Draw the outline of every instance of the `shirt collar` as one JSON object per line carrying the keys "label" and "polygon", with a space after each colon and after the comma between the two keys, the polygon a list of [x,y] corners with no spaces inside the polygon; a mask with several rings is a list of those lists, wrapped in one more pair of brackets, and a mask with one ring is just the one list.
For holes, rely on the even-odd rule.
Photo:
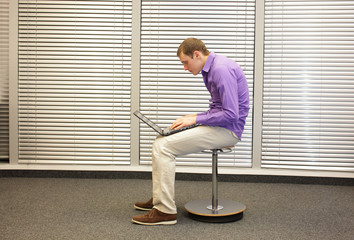
{"label": "shirt collar", "polygon": [[210,52],[210,53],[204,66],[202,70],[202,74],[209,72],[211,65],[215,57],[215,53],[214,52]]}

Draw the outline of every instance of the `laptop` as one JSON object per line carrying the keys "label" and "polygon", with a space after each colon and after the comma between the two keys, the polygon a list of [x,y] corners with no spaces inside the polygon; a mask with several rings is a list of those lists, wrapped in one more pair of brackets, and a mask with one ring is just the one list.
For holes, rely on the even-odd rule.
{"label": "laptop", "polygon": [[202,125],[200,124],[196,124],[178,129],[169,129],[171,128],[162,129],[148,118],[137,110],[133,114],[148,125],[149,126],[158,133],[163,136],[166,136],[183,131],[189,129]]}

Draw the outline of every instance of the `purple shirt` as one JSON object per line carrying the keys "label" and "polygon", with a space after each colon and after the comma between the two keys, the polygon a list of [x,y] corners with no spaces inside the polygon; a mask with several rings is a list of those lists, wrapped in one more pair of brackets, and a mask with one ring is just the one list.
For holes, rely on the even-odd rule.
{"label": "purple shirt", "polygon": [[206,86],[211,95],[210,104],[210,109],[203,113],[197,114],[196,122],[206,125],[213,126],[223,127],[234,132],[240,140],[249,110],[249,92],[246,78],[240,66],[234,61],[223,56],[211,52],[208,57],[206,62],[201,72]]}

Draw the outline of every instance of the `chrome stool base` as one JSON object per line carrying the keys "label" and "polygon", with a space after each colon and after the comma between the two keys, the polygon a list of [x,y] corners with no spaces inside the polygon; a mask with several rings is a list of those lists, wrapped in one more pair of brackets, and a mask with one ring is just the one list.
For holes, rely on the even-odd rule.
{"label": "chrome stool base", "polygon": [[209,222],[220,223],[231,222],[239,220],[243,218],[243,213],[246,209],[246,206],[244,204],[230,200],[226,200],[222,199],[219,200],[220,205],[218,207],[221,205],[224,207],[221,209],[216,211],[208,209],[208,206],[211,205],[211,199],[202,199],[200,200],[196,200],[188,202],[185,206],[185,208],[189,215],[192,219],[204,222]]}
{"label": "chrome stool base", "polygon": [[[218,205],[216,209],[215,208],[214,212],[217,211],[224,209],[223,208],[223,206],[222,205]],[[207,209],[208,209],[213,211],[213,208],[212,204],[208,206],[207,205]]]}

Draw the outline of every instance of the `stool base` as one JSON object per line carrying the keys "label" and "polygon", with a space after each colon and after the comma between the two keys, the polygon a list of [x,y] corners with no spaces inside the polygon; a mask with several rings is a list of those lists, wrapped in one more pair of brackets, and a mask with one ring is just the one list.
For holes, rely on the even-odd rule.
{"label": "stool base", "polygon": [[209,222],[220,223],[231,222],[239,220],[243,218],[243,213],[246,209],[245,205],[241,203],[229,200],[224,200],[222,199],[218,200],[220,206],[224,206],[221,210],[215,211],[210,210],[207,208],[211,203],[211,199],[203,199],[201,200],[196,200],[188,202],[185,206],[185,208],[189,215],[192,219],[204,222]]}

